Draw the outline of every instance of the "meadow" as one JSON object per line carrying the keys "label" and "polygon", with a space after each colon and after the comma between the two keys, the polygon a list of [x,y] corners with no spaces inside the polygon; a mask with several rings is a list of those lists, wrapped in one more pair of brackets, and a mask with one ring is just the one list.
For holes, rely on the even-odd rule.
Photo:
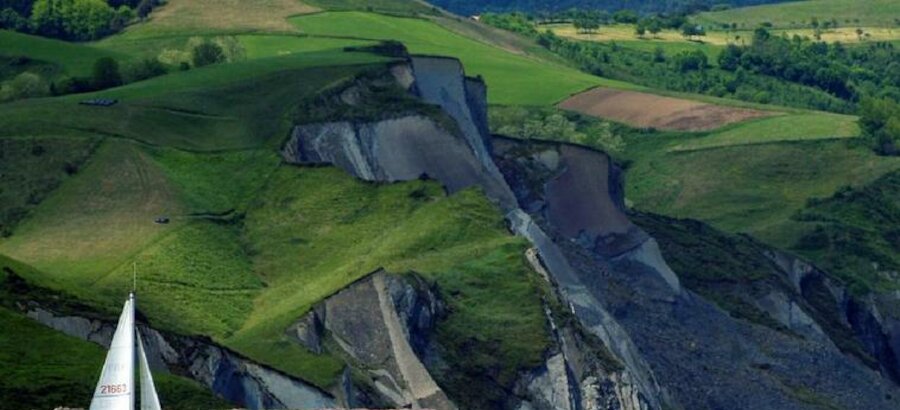
{"label": "meadow", "polygon": [[709,26],[736,23],[741,28],[753,29],[763,23],[770,23],[776,28],[795,28],[799,25],[807,27],[814,16],[821,22],[836,19],[841,27],[899,27],[897,20],[900,16],[900,3],[894,0],[808,0],[739,8],[715,12],[702,13],[696,17],[696,21]]}
{"label": "meadow", "polygon": [[792,246],[810,227],[792,220],[793,216],[807,204],[807,198],[826,198],[843,186],[862,186],[889,172],[900,169],[900,158],[882,157],[875,154],[859,139],[819,139],[772,141],[748,144],[739,140],[727,144],[713,136],[672,134],[650,138],[632,137],[627,139],[628,145],[625,157],[632,162],[626,180],[626,196],[636,209],[682,218],[691,218],[705,221],[722,230],[734,233],[747,233],[770,244],[785,248]]}

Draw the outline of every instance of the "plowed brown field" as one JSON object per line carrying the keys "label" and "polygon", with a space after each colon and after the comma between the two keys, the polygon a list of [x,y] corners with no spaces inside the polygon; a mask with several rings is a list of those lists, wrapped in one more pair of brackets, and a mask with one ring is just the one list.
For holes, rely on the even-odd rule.
{"label": "plowed brown field", "polygon": [[560,104],[560,108],[605,119],[609,119],[636,127],[681,131],[707,131],[750,119],[778,115],[774,112],[716,105],[695,101],[640,92],[619,90],[604,88],[596,88],[571,97]]}

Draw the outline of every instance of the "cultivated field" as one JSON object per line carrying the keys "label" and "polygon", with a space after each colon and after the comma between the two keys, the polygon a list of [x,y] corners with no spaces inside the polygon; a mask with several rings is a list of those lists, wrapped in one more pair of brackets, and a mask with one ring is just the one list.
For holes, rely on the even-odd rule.
{"label": "cultivated field", "polygon": [[836,19],[841,27],[900,27],[897,21],[900,17],[900,2],[893,0],[806,0],[759,6],[739,8],[717,12],[703,13],[696,17],[696,21],[708,25],[717,25],[737,23],[740,28],[752,29],[763,23],[770,23],[777,28],[795,28],[798,24],[808,26],[813,16],[822,22]]}
{"label": "cultivated field", "polygon": [[[714,58],[725,45],[732,44],[742,45],[751,43],[755,26],[740,26],[738,30],[721,31],[718,25],[708,25],[706,35],[687,40],[678,30],[664,30],[656,35],[647,34],[640,36],[635,35],[635,24],[616,24],[601,26],[596,33],[580,33],[570,24],[549,24],[537,26],[541,30],[548,29],[560,36],[577,40],[601,42],[615,42],[624,46],[650,51],[657,47],[662,47],[670,52],[699,48]],[[820,39],[826,42],[859,43],[878,41],[890,41],[900,39],[900,25],[888,27],[857,25],[850,23],[842,27],[825,29],[820,30]],[[796,34],[802,37],[814,38],[815,30],[809,27],[809,21],[802,21],[780,28],[776,28],[769,30],[775,35],[785,35],[790,37]],[[861,36],[857,32],[858,28],[864,32]]]}
{"label": "cultivated field", "polygon": [[605,88],[597,88],[569,98],[560,104],[560,108],[627,124],[633,127],[680,131],[705,131],[751,119],[777,115],[775,112],[716,105],[695,101],[632,91],[617,90]]}

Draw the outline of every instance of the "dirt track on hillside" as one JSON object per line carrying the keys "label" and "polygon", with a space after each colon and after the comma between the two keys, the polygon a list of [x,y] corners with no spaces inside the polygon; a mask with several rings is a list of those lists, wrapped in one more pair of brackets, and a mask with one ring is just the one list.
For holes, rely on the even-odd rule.
{"label": "dirt track on hillside", "polygon": [[706,131],[750,119],[776,115],[777,113],[751,109],[714,105],[690,100],[661,96],[647,93],[600,88],[595,88],[567,99],[560,104],[560,108],[615,121],[636,127],[680,131]]}

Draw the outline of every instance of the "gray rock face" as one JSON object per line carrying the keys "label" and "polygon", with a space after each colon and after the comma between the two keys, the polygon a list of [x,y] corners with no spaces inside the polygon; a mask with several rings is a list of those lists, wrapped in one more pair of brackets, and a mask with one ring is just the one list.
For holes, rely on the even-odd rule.
{"label": "gray rock face", "polygon": [[[349,358],[349,362],[365,373],[369,387],[376,391],[380,400],[396,407],[430,408],[438,410],[457,408],[436,383],[418,356],[413,345],[423,343],[422,338],[427,338],[441,307],[435,296],[420,283],[413,287],[406,279],[389,275],[382,271],[378,271],[355,283],[317,305],[308,315],[298,321],[288,332],[294,335],[297,328],[316,329],[319,334],[312,338],[298,339],[301,343],[311,340],[332,339],[340,350],[340,354]],[[349,407],[364,404],[354,402],[353,386],[348,386],[342,400],[344,405]],[[311,327],[308,323],[322,323],[321,327],[317,326]]]}
{"label": "gray rock face", "polygon": [[[899,408],[896,386],[838,348],[820,333],[818,324],[803,308],[781,293],[760,302],[781,321],[804,336],[791,335],[736,319],[691,292],[680,288],[677,276],[666,266],[653,240],[627,226],[609,206],[591,196],[604,193],[576,187],[580,184],[597,184],[597,172],[573,172],[571,159],[588,162],[590,155],[569,156],[554,144],[523,144],[503,139],[495,141],[497,162],[526,213],[512,213],[513,229],[535,243],[564,300],[568,301],[580,323],[602,339],[636,380],[631,391],[648,398],[650,408],[683,408],[694,409],[743,408],[814,409],[821,403],[848,409]],[[596,205],[589,207],[607,215],[602,218],[581,217],[568,219],[564,212],[551,211],[554,206],[579,212],[590,212],[550,197],[565,194],[559,183],[585,195],[582,200]],[[790,274],[802,285],[810,276],[801,269]],[[870,328],[873,315],[863,315],[857,327]],[[596,163],[606,163],[605,155],[596,152]],[[781,264],[800,267],[797,263],[784,259]],[[609,203],[620,203],[618,199],[608,198]],[[617,333],[602,337],[613,328]],[[839,299],[833,293],[827,300]],[[631,393],[620,389],[624,397]]]}
{"label": "gray rock face", "polygon": [[[900,299],[859,302],[815,273],[813,268],[783,255],[773,255],[773,264],[782,268],[794,293],[779,290],[759,297],[751,303],[791,331],[786,332],[735,318],[686,288],[665,261],[655,240],[630,222],[625,212],[621,172],[605,154],[575,145],[518,141],[487,136],[483,83],[465,78],[458,62],[449,59],[413,58],[409,64],[391,69],[397,84],[424,101],[441,107],[459,130],[448,131],[433,118],[415,115],[365,123],[333,123],[298,126],[283,152],[289,163],[332,163],[363,179],[378,181],[410,180],[424,174],[443,183],[450,192],[477,185],[506,211],[511,230],[531,242],[535,250],[529,255],[536,270],[549,279],[574,320],[555,330],[556,344],[541,367],[523,373],[510,407],[528,409],[811,409],[823,406],[849,409],[900,408],[900,392],[894,382],[872,370],[880,366],[887,375],[897,359],[900,319],[882,314],[880,307]],[[317,319],[305,318],[289,331],[313,350],[321,347],[322,333],[311,335],[309,329],[324,329],[334,335],[342,351],[360,363],[382,363],[368,374],[380,395],[395,404],[411,403],[432,390],[432,382],[411,359],[405,366],[398,358],[415,356],[414,332],[391,331],[387,325],[395,322],[378,303],[377,284],[346,290],[356,300],[369,300],[365,313],[349,306],[316,309]],[[868,354],[849,354],[825,324],[826,319],[839,322]],[[814,299],[835,311],[824,316],[806,301]],[[602,366],[598,351],[604,349],[619,367]],[[364,334],[381,334],[366,345],[350,341],[361,338],[360,328]],[[424,387],[407,384],[412,377],[425,379]],[[588,338],[604,348],[591,347]],[[341,98],[350,105],[355,99]]]}
{"label": "gray rock face", "polygon": [[[177,369],[179,374],[193,379],[208,387],[217,395],[238,405],[252,410],[267,409],[318,409],[334,407],[335,401],[331,396],[306,383],[255,363],[208,341],[188,337],[164,334],[141,324],[139,331],[144,342],[150,365],[154,371],[168,372],[172,369]],[[43,307],[31,307],[27,315],[40,323],[69,335],[108,347],[115,329],[115,323],[73,316],[61,316]]]}
{"label": "gray rock face", "polygon": [[[504,182],[490,155],[487,122],[486,87],[480,80],[466,79],[460,62],[454,59],[431,57],[415,57],[406,65],[396,65],[391,68],[391,74],[399,86],[426,103],[440,106],[457,128],[451,131],[434,119],[419,115],[410,115],[379,121],[361,123],[339,122],[304,125],[295,128],[282,153],[287,162],[299,164],[333,164],[364,180],[389,182],[410,180],[426,176],[439,181],[452,193],[470,187],[482,187],[489,197],[505,209],[515,208],[515,199]],[[343,104],[353,106],[358,103],[352,91],[358,87],[353,85],[342,93],[340,99]]]}
{"label": "gray rock face", "polygon": [[389,182],[414,180],[424,175],[442,182],[451,193],[470,187],[482,187],[496,198],[511,201],[505,186],[491,176],[491,171],[484,166],[467,140],[444,129],[433,120],[422,116],[408,116],[373,123],[355,124],[347,122],[308,125],[296,127],[290,140],[283,150],[283,155],[289,162],[303,164],[333,164],[364,180]]}

